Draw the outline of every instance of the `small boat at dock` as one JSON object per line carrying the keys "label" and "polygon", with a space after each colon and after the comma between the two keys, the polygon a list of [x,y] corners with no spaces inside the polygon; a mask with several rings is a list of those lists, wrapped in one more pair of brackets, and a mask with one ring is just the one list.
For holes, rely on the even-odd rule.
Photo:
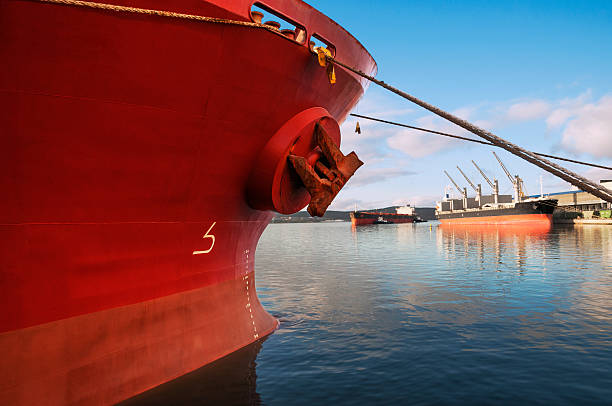
{"label": "small boat at dock", "polygon": [[396,207],[396,213],[389,213],[377,211],[355,211],[350,213],[350,216],[352,225],[383,224],[395,224],[419,222],[423,221],[416,214],[414,208],[409,205]]}

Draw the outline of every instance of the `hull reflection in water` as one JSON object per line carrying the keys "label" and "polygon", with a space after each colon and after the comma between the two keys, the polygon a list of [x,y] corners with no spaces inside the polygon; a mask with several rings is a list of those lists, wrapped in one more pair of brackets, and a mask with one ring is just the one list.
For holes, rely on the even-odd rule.
{"label": "hull reflection in water", "polygon": [[[222,362],[140,396],[128,404],[185,405],[267,404],[272,405],[344,405],[464,404],[543,405],[610,404],[612,389],[609,372],[612,361],[612,228],[605,226],[579,227],[553,227],[550,232],[514,231],[506,227],[490,227],[480,233],[460,227],[437,227],[437,223],[384,225],[350,228],[349,223],[317,223],[309,224],[272,224],[265,232],[257,248],[257,287],[262,304],[282,321],[281,329],[270,336],[257,356],[255,365],[252,361],[258,349],[238,362]],[[332,250],[335,255],[321,255]]]}
{"label": "hull reflection in water", "polygon": [[493,224],[472,224],[450,223],[442,223],[438,226],[446,233],[451,233],[455,234],[460,233],[473,236],[488,235],[504,235],[508,236],[515,235],[532,235],[545,234],[549,233],[552,227],[549,222],[538,222],[540,223],[526,224],[519,224],[521,223],[503,225]]}
{"label": "hull reflection in water", "polygon": [[[507,261],[506,265],[514,266],[521,275],[526,269],[529,253],[539,249],[546,251],[546,245],[551,242],[551,227],[549,223],[500,225],[489,224],[477,225],[447,224],[441,223],[439,228],[447,255],[452,251],[452,255],[457,255],[463,246],[465,255],[476,255],[482,265],[488,262],[487,258],[494,258],[499,271],[499,266]],[[540,253],[545,256],[545,252]]]}
{"label": "hull reflection in water", "polygon": [[259,405],[263,403],[256,389],[256,359],[267,336],[229,355],[177,379],[159,386],[121,403],[122,406],[167,405]]}

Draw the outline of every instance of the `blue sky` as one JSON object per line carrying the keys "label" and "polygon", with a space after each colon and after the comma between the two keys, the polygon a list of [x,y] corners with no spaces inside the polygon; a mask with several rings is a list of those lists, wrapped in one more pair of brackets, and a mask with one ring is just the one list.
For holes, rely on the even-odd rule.
{"label": "blue sky", "polygon": [[[531,150],[612,166],[612,1],[373,1],[352,1],[306,0],[313,6],[331,17],[359,39],[375,58],[379,66],[378,78]],[[343,151],[355,150],[365,163],[337,198],[331,209],[372,208],[407,202],[421,206],[432,206],[449,183],[442,171],[446,169],[463,185],[468,186],[454,166],[459,166],[488,193],[488,188],[469,160],[476,160],[487,174],[499,179],[501,192],[511,193],[511,186],[488,148],[361,120],[362,135],[354,134],[355,119],[348,119],[343,126]],[[430,113],[372,84],[356,109],[357,113],[468,136],[464,131],[435,117]],[[522,175],[529,193],[539,193],[542,174],[545,193],[568,190],[570,185],[501,150],[499,154],[513,174]],[[599,170],[572,164],[561,164],[594,180],[612,177],[612,171]]]}

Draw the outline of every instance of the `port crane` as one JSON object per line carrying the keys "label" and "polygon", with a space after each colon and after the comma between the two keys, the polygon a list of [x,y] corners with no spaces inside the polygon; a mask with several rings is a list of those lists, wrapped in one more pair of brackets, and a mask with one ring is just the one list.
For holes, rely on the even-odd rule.
{"label": "port crane", "polygon": [[[466,197],[467,193],[465,188],[462,190],[454,180],[445,169],[444,172],[449,179],[450,179],[452,183],[455,187],[458,192],[465,197]],[[465,194],[464,192],[465,190]]]}
{"label": "port crane", "polygon": [[480,204],[482,195],[482,189],[480,184],[479,183],[476,187],[467,176],[461,169],[458,165],[457,168],[462,175],[475,192],[476,192],[477,198],[478,203]]}
{"label": "port crane", "polygon": [[474,165],[486,181],[489,184],[493,191],[494,199],[494,203],[497,204],[498,202],[499,191],[499,187],[497,179],[493,178],[493,183],[486,175],[478,165],[472,160],[473,165]]}
{"label": "port crane", "polygon": [[491,151],[501,166],[505,173],[508,178],[514,187],[515,197],[515,201],[518,202],[524,197],[523,188],[523,182],[521,178],[517,175],[513,177],[508,170],[501,160],[494,151]]}
{"label": "port crane", "polygon": [[462,195],[463,199],[463,207],[466,208],[467,206],[467,189],[465,188],[461,189],[454,180],[445,169],[444,172],[446,175],[451,181],[457,190]]}

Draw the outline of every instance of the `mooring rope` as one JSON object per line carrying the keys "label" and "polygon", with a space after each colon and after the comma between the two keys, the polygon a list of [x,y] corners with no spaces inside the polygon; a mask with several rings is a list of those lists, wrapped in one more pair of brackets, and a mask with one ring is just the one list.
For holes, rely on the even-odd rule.
{"label": "mooring rope", "polygon": [[612,203],[612,191],[603,186],[581,176],[565,168],[520,147],[494,134],[436,107],[371,76],[357,69],[343,63],[328,55],[327,60],[352,72],[406,99],[455,124],[505,150],[557,176],[582,190],[590,193],[608,202]]}
{"label": "mooring rope", "polygon": [[268,30],[269,31],[281,35],[280,30],[272,26],[264,24],[211,17],[189,14],[172,12],[163,10],[148,9],[93,2],[77,0],[29,0],[38,2],[73,6],[112,11],[156,16],[198,21],[210,23],[235,25]]}
{"label": "mooring rope", "polygon": [[[490,142],[475,139],[456,135],[420,127],[413,126],[397,122],[395,122],[378,118],[359,114],[352,113],[349,115],[364,119],[383,123],[393,125],[439,135],[458,139],[481,144],[491,146],[497,147],[497,145]],[[571,159],[537,152],[533,152],[533,154],[550,158],[574,163],[608,170],[612,170],[612,167],[605,166]]]}

